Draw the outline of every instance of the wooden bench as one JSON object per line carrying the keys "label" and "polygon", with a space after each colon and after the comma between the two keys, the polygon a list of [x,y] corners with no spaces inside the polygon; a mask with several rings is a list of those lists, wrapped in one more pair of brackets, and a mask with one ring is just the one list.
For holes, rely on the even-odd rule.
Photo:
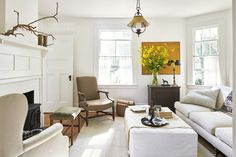
{"label": "wooden bench", "polygon": [[[78,133],[80,130],[80,116],[81,108],[77,107],[61,107],[58,109],[50,115],[50,125],[52,125],[54,120],[60,120],[60,123],[64,126],[68,126],[68,128],[63,132],[66,133],[69,129],[70,128],[71,130],[71,135],[69,136],[71,140],[71,144],[70,146],[74,145],[73,144],[73,140],[74,126],[78,126]],[[69,125],[63,124],[63,120],[65,120],[70,121]],[[74,125],[76,118],[78,119],[78,125]]]}

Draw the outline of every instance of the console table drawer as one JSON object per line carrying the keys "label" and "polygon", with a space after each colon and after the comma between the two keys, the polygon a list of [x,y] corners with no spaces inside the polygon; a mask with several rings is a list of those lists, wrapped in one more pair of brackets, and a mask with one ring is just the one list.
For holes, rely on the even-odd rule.
{"label": "console table drawer", "polygon": [[169,107],[172,111],[176,111],[174,109],[174,105],[175,101],[179,101],[180,94],[179,89],[180,91],[180,87],[179,86],[175,87],[171,86],[164,87],[166,86],[158,86],[148,85],[148,104],[161,105],[164,107]]}

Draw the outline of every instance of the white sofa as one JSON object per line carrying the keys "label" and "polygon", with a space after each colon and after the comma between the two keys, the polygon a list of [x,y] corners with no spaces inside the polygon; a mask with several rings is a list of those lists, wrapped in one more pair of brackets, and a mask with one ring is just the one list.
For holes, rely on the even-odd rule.
{"label": "white sofa", "polygon": [[69,141],[67,136],[63,136],[61,132],[63,128],[61,124],[57,123],[38,134],[28,139],[23,141],[22,138],[23,128],[27,113],[28,107],[27,101],[24,95],[20,94],[9,94],[11,95],[0,96],[0,122],[1,126],[0,133],[0,157],[50,157],[69,157]]}
{"label": "white sofa", "polygon": [[[216,111],[212,109],[202,106],[200,106],[192,104],[187,104],[179,102],[175,103],[176,114],[186,122],[201,136],[205,139],[217,149],[226,155],[226,156],[231,157],[233,156],[232,145],[232,117],[229,115],[220,111]],[[232,90],[230,87],[221,86],[219,94],[216,103],[217,108],[221,108],[223,104],[225,99]]]}

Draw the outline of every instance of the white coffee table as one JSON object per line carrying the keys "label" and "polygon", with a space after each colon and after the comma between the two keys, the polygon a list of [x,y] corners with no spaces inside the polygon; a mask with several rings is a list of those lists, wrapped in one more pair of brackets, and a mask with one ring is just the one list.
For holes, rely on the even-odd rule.
{"label": "white coffee table", "polygon": [[125,126],[128,143],[130,157],[197,157],[197,149],[198,137],[196,132],[187,124],[176,115],[173,112],[173,118],[168,120],[169,124],[167,126],[158,128],[148,127],[141,124],[141,118],[145,116],[145,113],[135,113],[128,108],[127,108],[125,112]]}

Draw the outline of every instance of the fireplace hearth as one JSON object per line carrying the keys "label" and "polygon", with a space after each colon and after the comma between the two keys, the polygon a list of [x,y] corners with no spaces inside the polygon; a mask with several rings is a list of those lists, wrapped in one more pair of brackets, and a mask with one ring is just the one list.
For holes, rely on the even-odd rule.
{"label": "fireplace hearth", "polygon": [[28,111],[26,119],[24,126],[24,130],[27,131],[33,130],[35,129],[39,129],[40,127],[40,117],[41,113],[40,108],[41,104],[37,103],[34,103],[34,92],[33,90],[26,93],[23,93],[26,97],[28,101]]}

